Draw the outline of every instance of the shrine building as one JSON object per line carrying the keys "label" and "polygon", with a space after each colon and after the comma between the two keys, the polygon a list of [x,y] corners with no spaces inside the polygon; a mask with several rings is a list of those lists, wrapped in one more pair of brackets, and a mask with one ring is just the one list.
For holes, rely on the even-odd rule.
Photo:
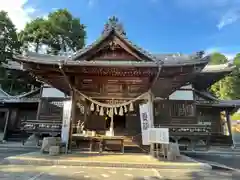
{"label": "shrine building", "polygon": [[[116,24],[115,26],[106,27],[101,36],[92,44],[78,51],[70,56],[61,56],[45,55],[33,53],[15,54],[15,60],[21,64],[22,68],[41,81],[49,86],[42,86],[42,99],[39,105],[36,121],[40,121],[41,117],[44,113],[48,112],[48,120],[54,124],[56,118],[60,112],[53,112],[45,103],[57,102],[61,102],[65,99],[70,99],[72,104],[70,140],[72,141],[72,135],[78,133],[78,128],[79,124],[83,124],[84,131],[93,131],[100,135],[108,132],[117,137],[120,136],[142,147],[141,119],[139,113],[139,104],[149,102],[149,114],[151,121],[151,127],[164,127],[169,128],[170,134],[170,141],[181,143],[187,145],[188,147],[200,144],[210,145],[216,145],[221,144],[232,145],[232,139],[230,119],[230,113],[236,111],[239,104],[239,101],[225,101],[219,100],[208,92],[209,87],[232,72],[234,67],[230,64],[218,65],[208,65],[211,57],[200,52],[190,55],[186,55],[178,53],[174,54],[153,54],[141,48],[134,43],[130,41],[120,27]],[[52,94],[52,98],[44,96],[44,92],[50,89],[60,92]],[[228,134],[224,131],[228,128]],[[59,94],[58,98],[53,96]],[[224,119],[222,115],[224,112]]]}

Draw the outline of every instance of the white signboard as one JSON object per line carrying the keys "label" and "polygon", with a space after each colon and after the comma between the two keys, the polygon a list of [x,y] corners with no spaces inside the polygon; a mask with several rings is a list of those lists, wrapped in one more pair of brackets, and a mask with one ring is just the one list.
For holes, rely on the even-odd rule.
{"label": "white signboard", "polygon": [[149,128],[148,135],[149,141],[148,139],[149,143],[167,144],[169,144],[169,129],[167,128]]}
{"label": "white signboard", "polygon": [[141,104],[139,105],[140,119],[141,123],[142,137],[142,144],[145,145],[149,145],[148,139],[149,141],[148,134],[148,128],[150,128],[152,126],[150,118],[149,109],[149,105],[147,104]]}
{"label": "white signboard", "polygon": [[72,104],[71,100],[67,101],[64,101],[63,108],[63,118],[62,125],[61,138],[62,142],[66,143],[67,144],[68,144],[69,136],[70,127],[71,115],[71,108]]}

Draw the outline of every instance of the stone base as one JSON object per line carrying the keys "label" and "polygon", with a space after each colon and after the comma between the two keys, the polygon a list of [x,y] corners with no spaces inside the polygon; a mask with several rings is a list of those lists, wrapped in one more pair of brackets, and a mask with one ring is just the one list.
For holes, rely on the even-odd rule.
{"label": "stone base", "polygon": [[169,146],[169,152],[167,154],[167,159],[171,161],[176,160],[177,160],[178,157],[180,157],[180,152],[179,147],[177,143],[170,143]]}
{"label": "stone base", "polygon": [[61,154],[60,153],[60,147],[58,146],[51,146],[49,149],[49,155],[53,156]]}
{"label": "stone base", "polygon": [[45,137],[43,140],[41,150],[39,151],[44,152],[49,152],[49,148],[52,146],[58,146],[60,143],[60,138],[56,137]]}

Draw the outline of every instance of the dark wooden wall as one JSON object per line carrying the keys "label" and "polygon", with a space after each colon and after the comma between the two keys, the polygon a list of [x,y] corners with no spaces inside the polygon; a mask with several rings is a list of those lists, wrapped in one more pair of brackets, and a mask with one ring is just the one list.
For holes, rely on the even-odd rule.
{"label": "dark wooden wall", "polygon": [[161,100],[159,101],[155,101],[154,104],[154,123],[156,126],[159,125],[170,125],[193,124],[197,124],[196,112],[195,107],[196,109],[194,102],[192,101],[169,100]]}
{"label": "dark wooden wall", "polygon": [[221,117],[220,112],[221,114],[221,109],[212,107],[198,107],[197,109],[197,113],[198,121],[201,122],[211,122],[211,131],[214,133],[222,133],[221,121]]}
{"label": "dark wooden wall", "polygon": [[[125,128],[121,129],[120,131],[121,131],[119,135],[128,135],[130,136],[135,135],[141,133],[141,125],[140,120],[138,103],[136,103],[133,112],[127,112],[125,116]],[[99,114],[95,112],[92,112],[88,111],[87,120],[86,119],[85,129],[89,130],[104,131],[109,129],[106,129],[106,124],[105,116],[99,116]],[[84,119],[84,115],[80,113],[76,113],[77,119]]]}

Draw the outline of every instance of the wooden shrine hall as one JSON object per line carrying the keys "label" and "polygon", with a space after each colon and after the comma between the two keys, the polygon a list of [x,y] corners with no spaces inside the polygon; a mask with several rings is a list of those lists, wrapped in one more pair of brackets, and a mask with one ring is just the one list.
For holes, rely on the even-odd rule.
{"label": "wooden shrine hall", "polygon": [[[73,138],[72,134],[77,134],[78,131],[94,131],[94,136],[110,134],[113,137],[121,137],[128,138],[141,144],[141,124],[139,114],[139,104],[146,102],[150,103],[149,110],[149,114],[151,122],[151,126],[161,126],[163,121],[164,127],[172,128],[170,133],[181,134],[180,130],[176,132],[172,130],[184,128],[187,130],[181,132],[189,137],[195,135],[202,138],[206,142],[211,131],[209,125],[198,123],[197,106],[195,99],[185,100],[170,100],[170,96],[176,91],[183,87],[187,87],[191,86],[190,91],[195,88],[191,85],[194,83],[210,60],[210,56],[206,56],[201,52],[192,55],[172,54],[153,55],[131,42],[117,23],[113,26],[106,26],[100,38],[92,44],[74,53],[71,57],[61,56],[42,55],[33,53],[27,53],[20,55],[15,55],[15,60],[21,63],[22,67],[38,79],[61,91],[71,98],[72,107],[71,116],[71,121],[70,142]],[[169,116],[159,118],[159,114],[153,110],[159,106],[155,103],[161,103],[162,112],[170,112]],[[223,110],[231,111],[236,107],[229,105],[219,107],[219,112]],[[211,129],[220,133],[220,125],[215,126]],[[212,84],[217,81],[213,78],[212,82],[206,82],[208,87]],[[164,108],[169,107],[174,104],[173,110],[165,110]],[[79,124],[83,124],[83,129],[79,129]],[[209,75],[206,75],[204,79],[208,79]],[[220,117],[217,121],[220,123]]]}

